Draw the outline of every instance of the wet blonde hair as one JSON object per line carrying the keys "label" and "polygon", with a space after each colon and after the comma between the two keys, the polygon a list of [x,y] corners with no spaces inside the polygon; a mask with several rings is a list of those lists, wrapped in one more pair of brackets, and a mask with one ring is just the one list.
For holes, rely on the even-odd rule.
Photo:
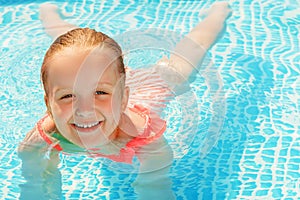
{"label": "wet blonde hair", "polygon": [[111,38],[102,32],[98,32],[92,29],[88,28],[78,28],[70,31],[58,37],[52,44],[49,48],[44,57],[43,63],[41,69],[41,78],[46,97],[48,94],[47,81],[48,75],[47,71],[48,63],[50,63],[54,56],[61,52],[67,48],[72,47],[89,50],[98,47],[104,47],[108,48],[112,50],[116,53],[117,57],[117,64],[118,70],[125,78],[125,69],[123,61],[122,52],[121,47]]}

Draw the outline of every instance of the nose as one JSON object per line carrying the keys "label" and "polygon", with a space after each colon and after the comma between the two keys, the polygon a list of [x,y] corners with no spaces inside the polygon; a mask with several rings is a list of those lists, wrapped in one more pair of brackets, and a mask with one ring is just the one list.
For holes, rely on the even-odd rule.
{"label": "nose", "polygon": [[95,112],[94,100],[86,98],[82,99],[78,98],[74,103],[73,106],[74,116],[77,117],[84,118],[88,118],[94,116]]}

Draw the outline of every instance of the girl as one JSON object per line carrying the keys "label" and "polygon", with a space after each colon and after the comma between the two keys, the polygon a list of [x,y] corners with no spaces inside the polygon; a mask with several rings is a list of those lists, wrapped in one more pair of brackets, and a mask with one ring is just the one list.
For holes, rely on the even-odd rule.
{"label": "girl", "polygon": [[[60,174],[57,168],[59,161],[59,152],[75,153],[82,152],[95,157],[105,157],[117,162],[131,163],[135,155],[140,162],[139,174],[134,184],[135,190],[141,199],[173,199],[170,180],[164,176],[168,171],[173,159],[171,150],[163,136],[166,125],[165,121],[160,118],[158,112],[154,112],[151,106],[137,104],[134,96],[143,93],[143,87],[152,89],[147,98],[153,98],[158,101],[165,101],[176,92],[177,88],[187,80],[194,69],[200,62],[219,34],[223,29],[225,21],[231,11],[226,2],[219,2],[212,6],[204,20],[200,23],[184,38],[177,45],[169,59],[163,58],[149,71],[126,71],[123,61],[121,48],[112,38],[100,32],[87,28],[78,28],[61,20],[54,5],[42,5],[41,10],[41,19],[47,33],[53,37],[58,37],[49,48],[44,58],[41,70],[41,76],[45,93],[44,97],[47,108],[47,113],[27,135],[19,147],[19,155],[23,162],[22,167],[22,172],[27,182],[22,189],[21,198],[35,199],[44,197],[52,199],[60,198],[61,194]],[[130,89],[130,80],[142,84]],[[26,184],[36,188],[33,190],[26,190]],[[45,152],[49,153],[49,159],[44,159]],[[155,187],[155,191],[151,190]]]}

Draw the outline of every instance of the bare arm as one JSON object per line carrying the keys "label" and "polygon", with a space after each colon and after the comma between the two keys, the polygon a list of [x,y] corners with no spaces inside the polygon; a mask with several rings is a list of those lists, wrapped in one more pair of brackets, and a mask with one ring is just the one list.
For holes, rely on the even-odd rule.
{"label": "bare arm", "polygon": [[165,138],[161,137],[161,138],[141,148],[137,154],[138,158],[140,162],[140,171],[133,185],[139,199],[163,199],[170,200],[175,199],[172,189],[172,182],[169,176],[169,172],[173,161],[173,153]]}
{"label": "bare arm", "polygon": [[[207,51],[214,43],[217,39],[220,34],[223,30],[225,26],[225,22],[231,12],[228,3],[224,2],[218,2],[213,4],[208,13],[206,17],[183,38],[176,46],[168,61],[170,64],[181,77],[180,81],[174,84],[180,84],[188,79],[192,72],[201,62],[205,55]],[[161,60],[165,62],[167,60]]]}
{"label": "bare arm", "polygon": [[[22,162],[22,166],[21,170],[26,182],[20,186],[21,192],[20,199],[61,199],[61,177],[59,169],[58,171],[59,156],[57,151],[53,150],[49,150],[47,145],[40,136],[36,128],[33,128],[26,136],[20,144],[18,148],[18,155]],[[50,128],[49,123],[44,127]]]}
{"label": "bare arm", "polygon": [[53,4],[47,3],[40,5],[40,17],[41,21],[46,33],[54,39],[63,34],[73,29],[77,28],[76,26],[65,21],[61,19],[60,15],[59,15],[57,6]]}

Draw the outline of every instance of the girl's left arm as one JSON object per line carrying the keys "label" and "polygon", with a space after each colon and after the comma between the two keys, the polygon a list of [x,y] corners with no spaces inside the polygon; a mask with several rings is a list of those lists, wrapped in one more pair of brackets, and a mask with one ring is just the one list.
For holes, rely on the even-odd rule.
{"label": "girl's left arm", "polygon": [[138,199],[163,199],[170,200],[175,199],[172,189],[172,182],[169,173],[173,160],[173,153],[171,148],[163,136],[155,141],[143,147],[137,152],[137,156],[140,162],[140,170],[136,180],[133,184],[135,190],[138,196]]}
{"label": "girl's left arm", "polygon": [[[179,78],[173,79],[170,76],[166,81],[173,86],[177,86],[187,81],[192,73],[201,63],[206,53],[212,46],[216,41],[225,28],[226,23],[226,19],[230,16],[231,10],[227,2],[215,2],[211,7],[208,12],[206,17],[200,22],[180,41],[176,45],[174,50],[168,59],[164,57],[157,64],[167,63],[176,73]],[[176,80],[175,82],[172,80]]]}

